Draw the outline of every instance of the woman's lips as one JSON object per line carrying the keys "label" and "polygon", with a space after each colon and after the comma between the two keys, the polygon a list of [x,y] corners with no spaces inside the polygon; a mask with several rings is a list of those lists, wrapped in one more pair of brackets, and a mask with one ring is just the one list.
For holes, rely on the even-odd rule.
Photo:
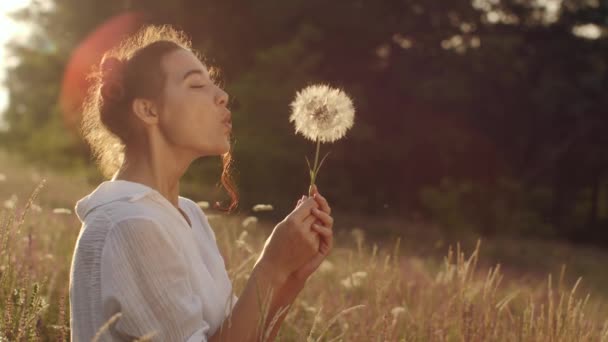
{"label": "woman's lips", "polygon": [[232,128],[232,123],[230,122],[224,122],[224,126],[225,126],[228,132],[231,132]]}

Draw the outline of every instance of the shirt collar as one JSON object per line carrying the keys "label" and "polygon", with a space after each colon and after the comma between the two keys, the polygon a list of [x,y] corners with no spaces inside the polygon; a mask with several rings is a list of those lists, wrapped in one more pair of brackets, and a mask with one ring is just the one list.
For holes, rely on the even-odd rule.
{"label": "shirt collar", "polygon": [[105,204],[116,201],[124,200],[133,202],[157,191],[150,187],[140,183],[123,180],[112,180],[102,182],[96,189],[86,196],[77,201],[75,208],[76,213],[81,222],[83,222],[88,214],[96,208]]}

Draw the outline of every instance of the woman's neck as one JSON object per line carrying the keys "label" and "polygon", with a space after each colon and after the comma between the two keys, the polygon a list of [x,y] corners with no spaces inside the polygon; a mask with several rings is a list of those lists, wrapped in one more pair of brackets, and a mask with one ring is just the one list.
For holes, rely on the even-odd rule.
{"label": "woman's neck", "polygon": [[144,150],[139,150],[133,149],[125,151],[125,157],[123,163],[120,168],[113,177],[112,180],[125,180],[140,183],[155,189],[178,209],[179,183],[180,179],[187,169],[192,161],[191,159],[185,156],[180,157],[180,153],[171,152],[167,149],[161,148],[149,148]]}

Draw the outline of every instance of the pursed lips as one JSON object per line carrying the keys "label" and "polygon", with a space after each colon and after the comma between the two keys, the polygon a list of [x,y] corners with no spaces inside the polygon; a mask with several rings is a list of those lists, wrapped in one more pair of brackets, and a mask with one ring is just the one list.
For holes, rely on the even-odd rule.
{"label": "pursed lips", "polygon": [[232,129],[232,125],[231,116],[229,115],[221,122],[230,130]]}

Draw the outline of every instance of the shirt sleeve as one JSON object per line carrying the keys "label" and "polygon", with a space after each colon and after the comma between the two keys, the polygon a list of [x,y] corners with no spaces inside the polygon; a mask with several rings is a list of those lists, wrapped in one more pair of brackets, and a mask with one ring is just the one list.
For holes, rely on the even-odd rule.
{"label": "shirt sleeve", "polygon": [[182,253],[167,231],[154,221],[148,218],[129,218],[116,223],[108,234],[102,254],[101,276],[102,282],[102,298],[104,309],[104,319],[109,319],[117,313],[121,314],[114,324],[109,327],[110,333],[115,337],[121,339],[133,339],[152,334],[151,341],[188,341],[207,342],[209,325],[203,318],[201,298],[194,294],[188,275],[187,264]]}

